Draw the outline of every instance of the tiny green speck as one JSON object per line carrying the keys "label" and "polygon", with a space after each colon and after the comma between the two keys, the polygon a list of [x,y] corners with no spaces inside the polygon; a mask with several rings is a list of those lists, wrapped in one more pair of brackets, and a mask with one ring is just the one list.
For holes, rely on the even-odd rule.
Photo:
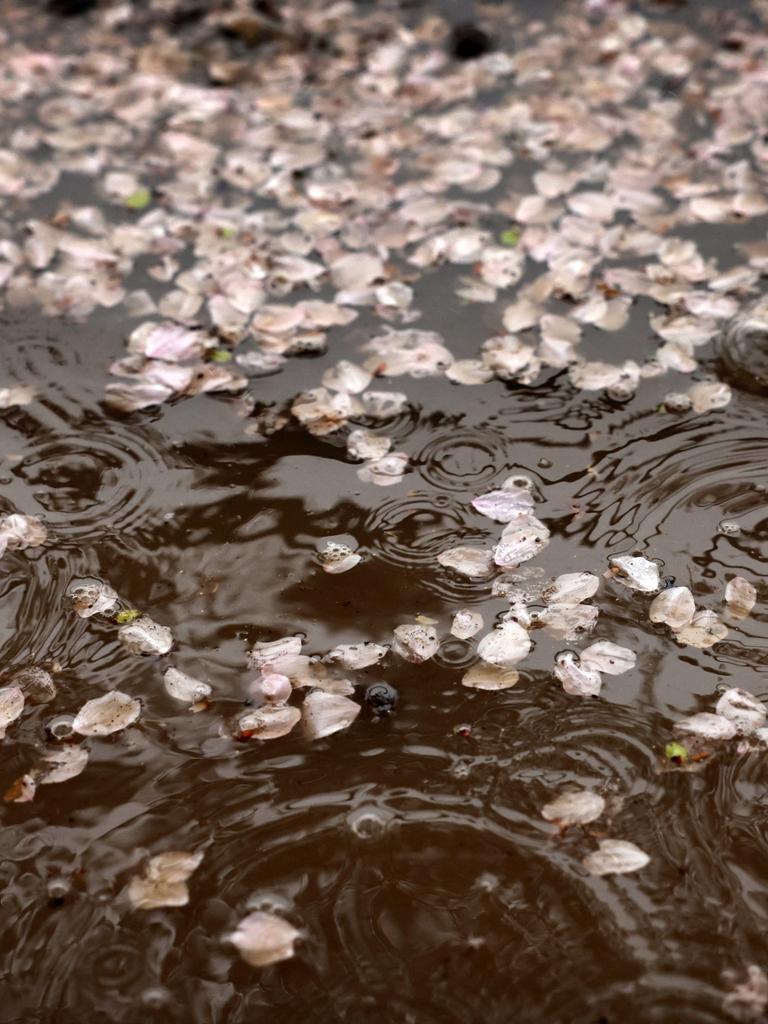
{"label": "tiny green speck", "polygon": [[669,742],[665,748],[665,755],[670,760],[678,760],[683,762],[688,760],[688,751],[682,744],[675,742]]}
{"label": "tiny green speck", "polygon": [[152,194],[148,188],[142,186],[125,198],[124,202],[127,207],[134,210],[141,210],[147,207],[150,203],[152,199]]}
{"label": "tiny green speck", "polygon": [[236,233],[235,228],[230,226],[224,226],[219,229],[220,236],[224,238],[229,239],[234,237]]}
{"label": "tiny green speck", "polygon": [[521,232],[519,228],[514,226],[503,231],[499,237],[501,244],[512,247],[517,245],[521,236]]}
{"label": "tiny green speck", "polygon": [[226,349],[214,349],[209,352],[209,358],[212,362],[221,363],[225,363],[232,360],[232,353]]}
{"label": "tiny green speck", "polygon": [[121,625],[129,623],[135,620],[141,616],[141,612],[135,609],[126,609],[118,613],[116,617],[116,622]]}

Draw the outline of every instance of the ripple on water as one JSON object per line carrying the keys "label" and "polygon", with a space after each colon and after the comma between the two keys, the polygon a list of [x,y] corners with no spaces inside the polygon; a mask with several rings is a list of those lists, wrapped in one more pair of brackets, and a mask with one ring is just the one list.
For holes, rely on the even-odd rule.
{"label": "ripple on water", "polygon": [[447,426],[428,442],[414,458],[415,466],[425,481],[440,490],[461,493],[477,493],[497,478],[510,463],[510,440],[496,430]]}
{"label": "ripple on water", "polygon": [[493,543],[488,531],[467,526],[467,509],[451,495],[412,491],[405,496],[385,500],[369,513],[360,535],[376,559],[385,566],[418,576],[420,584],[447,599],[471,600],[473,596],[479,599],[487,596],[489,585],[487,580],[471,580],[439,565],[436,558],[441,552],[460,544],[487,548]]}
{"label": "ripple on water", "polygon": [[95,539],[107,533],[126,533],[142,528],[172,502],[176,486],[189,479],[190,470],[165,442],[159,443],[150,431],[131,429],[104,420],[86,423],[75,432],[54,436],[46,434],[31,439],[15,453],[10,473],[15,501],[27,511],[39,509],[57,543],[69,543]]}
{"label": "ripple on water", "polygon": [[[750,514],[765,506],[764,479],[768,456],[768,439],[756,432],[748,414],[724,424],[719,416],[670,421],[655,411],[627,426],[620,446],[596,453],[589,477],[574,494],[574,502],[582,506],[583,516],[574,519],[568,533],[583,534],[586,542],[610,548],[631,545],[647,545],[665,556],[678,549],[690,555],[691,515],[697,516],[696,535],[714,539],[720,521]],[[707,534],[700,529],[705,516],[711,523]]]}

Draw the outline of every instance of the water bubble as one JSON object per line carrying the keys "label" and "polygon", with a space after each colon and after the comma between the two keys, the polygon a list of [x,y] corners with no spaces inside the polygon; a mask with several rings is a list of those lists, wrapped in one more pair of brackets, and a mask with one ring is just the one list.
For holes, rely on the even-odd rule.
{"label": "water bubble", "polygon": [[51,738],[61,741],[66,741],[73,737],[74,733],[73,724],[76,716],[69,714],[61,714],[56,716],[47,722],[45,727],[48,734]]}
{"label": "water bubble", "polygon": [[68,880],[64,878],[52,878],[47,885],[47,893],[50,907],[58,907],[64,904],[65,898],[69,895],[71,888]]}
{"label": "water bubble", "polygon": [[361,839],[369,841],[378,839],[390,826],[394,818],[394,813],[388,809],[375,806],[366,806],[355,809],[347,817],[347,822],[354,835]]}

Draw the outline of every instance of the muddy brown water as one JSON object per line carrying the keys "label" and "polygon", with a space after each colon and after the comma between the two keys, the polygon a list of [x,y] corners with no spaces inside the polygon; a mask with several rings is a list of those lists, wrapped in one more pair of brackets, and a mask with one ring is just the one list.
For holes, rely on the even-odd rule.
{"label": "muddy brown water", "polygon": [[[645,620],[632,591],[600,589],[600,635],[637,651],[637,669],[606,681],[600,699],[580,700],[565,695],[551,675],[553,656],[566,645],[539,633],[514,689],[492,694],[459,685],[474,648],[449,637],[433,661],[414,666],[393,657],[358,674],[358,701],[367,682],[387,681],[400,693],[396,712],[381,720],[366,705],[352,728],[310,744],[298,731],[272,743],[238,743],[223,725],[242,709],[251,677],[245,654],[254,641],[302,633],[308,654],[362,639],[388,643],[393,625],[418,613],[437,618],[443,636],[457,607],[477,608],[491,624],[501,608],[486,584],[450,577],[434,563],[447,538],[492,539],[494,525],[471,510],[470,499],[517,471],[530,476],[553,540],[536,562],[546,575],[606,568],[609,555],[637,549],[663,562],[663,572],[714,607],[734,572],[753,579],[763,600],[768,552],[766,398],[736,391],[729,407],[699,416],[658,411],[671,379],[650,380],[627,402],[574,390],[564,373],[550,371],[532,388],[495,381],[475,390],[434,379],[408,381],[409,408],[387,430],[414,460],[402,483],[384,490],[358,481],[338,440],[314,438],[293,424],[261,443],[248,438],[233,402],[205,396],[129,417],[110,413],[101,405],[109,362],[123,354],[125,327],[118,314],[96,314],[84,323],[5,311],[0,321],[0,374],[4,384],[34,384],[41,398],[0,418],[0,510],[41,515],[51,532],[46,547],[4,555],[0,615],[3,673],[34,663],[60,666],[56,703],[32,708],[3,745],[0,788],[28,770],[49,720],[114,687],[142,698],[141,724],[91,742],[88,770],[65,785],[41,787],[33,803],[3,806],[0,836],[0,1022],[243,1024],[256,1021],[445,1024],[606,1024],[722,1021],[723,970],[765,963],[768,920],[768,761],[761,751],[712,758],[696,773],[666,770],[663,753],[674,719],[712,706],[718,690],[739,685],[765,699],[768,622],[763,601],[712,650],[679,647]],[[163,691],[157,660],[127,654],[108,627],[74,617],[64,596],[73,578],[106,578],[128,601],[174,629],[174,665],[213,684],[211,709],[192,716]],[[163,849],[203,850],[186,907],[139,912],[120,898],[129,877]],[[247,966],[221,938],[254,906],[272,906],[303,930],[295,958],[261,970]],[[439,330],[456,356],[471,357],[490,330],[481,307],[446,309],[447,270],[420,296],[421,328]],[[341,331],[328,356],[292,360],[283,374],[251,382],[256,402],[280,404],[317,380],[368,329],[363,319]],[[570,783],[620,798],[610,820],[559,836],[540,816],[540,807]],[[580,861],[607,832],[630,836],[652,859],[636,874],[603,878],[589,876]],[[365,560],[350,574],[325,575],[314,560],[318,539],[334,535],[354,536]],[[654,350],[640,314],[613,344],[637,359]],[[719,533],[722,520],[739,522],[739,534]]]}

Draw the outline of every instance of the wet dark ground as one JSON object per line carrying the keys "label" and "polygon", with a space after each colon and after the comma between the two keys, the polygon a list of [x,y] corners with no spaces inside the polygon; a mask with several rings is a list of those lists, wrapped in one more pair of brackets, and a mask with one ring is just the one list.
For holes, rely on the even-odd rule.
{"label": "wet dark ground", "polygon": [[[611,584],[600,588],[600,635],[637,651],[637,669],[606,681],[600,700],[569,698],[551,676],[552,656],[566,645],[540,633],[515,689],[477,693],[459,685],[474,647],[447,636],[451,613],[462,605],[480,609],[491,624],[501,608],[486,584],[451,577],[434,563],[448,539],[496,536],[468,502],[517,470],[530,475],[553,540],[536,562],[546,575],[606,568],[609,555],[639,549],[711,607],[734,572],[753,580],[763,598],[768,539],[765,398],[735,391],[730,407],[699,416],[659,411],[679,375],[650,380],[627,402],[576,390],[555,370],[531,388],[495,381],[480,388],[456,388],[442,379],[408,380],[410,407],[387,430],[414,461],[401,484],[385,489],[359,482],[340,443],[291,425],[264,442],[250,439],[234,402],[206,395],[131,417],[108,412],[102,403],[109,362],[123,354],[125,327],[116,313],[98,313],[83,323],[6,311],[0,324],[2,384],[33,384],[40,400],[1,414],[0,510],[41,515],[51,534],[45,548],[4,555],[0,615],[3,673],[34,663],[58,667],[56,704],[32,707],[3,745],[0,789],[27,771],[49,719],[115,687],[142,699],[142,721],[124,732],[91,742],[88,770],[66,785],[41,787],[33,803],[4,805],[0,838],[0,1021],[11,1022],[399,1022],[418,1024],[599,1024],[722,1021],[723,970],[764,963],[768,922],[768,763],[763,750],[712,758],[698,772],[668,770],[663,753],[674,719],[712,706],[719,688],[738,686],[767,697],[765,603],[712,650],[679,647],[645,619],[634,593]],[[363,639],[388,643],[394,625],[419,613],[435,617],[446,641],[435,659],[417,667],[393,657],[358,674],[359,688],[384,679],[400,692],[396,714],[380,720],[365,706],[352,728],[310,744],[298,731],[271,743],[238,743],[226,728],[247,697],[246,652],[255,641],[302,633],[311,654]],[[130,602],[175,631],[174,664],[215,687],[211,708],[192,716],[164,693],[159,660],[126,654],[107,627],[74,617],[64,596],[73,578],[105,578]],[[206,851],[184,908],[132,911],[121,893],[149,855],[168,849]],[[273,906],[303,930],[295,958],[260,970],[247,966],[221,938],[254,906]],[[419,328],[439,330],[456,357],[470,357],[493,328],[482,307],[449,308],[450,270],[423,284]],[[292,360],[285,372],[250,384],[258,404],[288,401],[367,335],[363,320],[340,331],[328,356]],[[540,806],[570,782],[618,797],[610,820],[560,836],[540,817]],[[630,836],[652,858],[647,868],[629,876],[590,877],[580,860],[607,833]],[[353,535],[365,557],[352,573],[329,576],[315,563],[317,541],[331,535]],[[636,319],[612,345],[612,358],[642,358],[653,344]],[[722,520],[738,520],[738,535],[718,533]]]}

